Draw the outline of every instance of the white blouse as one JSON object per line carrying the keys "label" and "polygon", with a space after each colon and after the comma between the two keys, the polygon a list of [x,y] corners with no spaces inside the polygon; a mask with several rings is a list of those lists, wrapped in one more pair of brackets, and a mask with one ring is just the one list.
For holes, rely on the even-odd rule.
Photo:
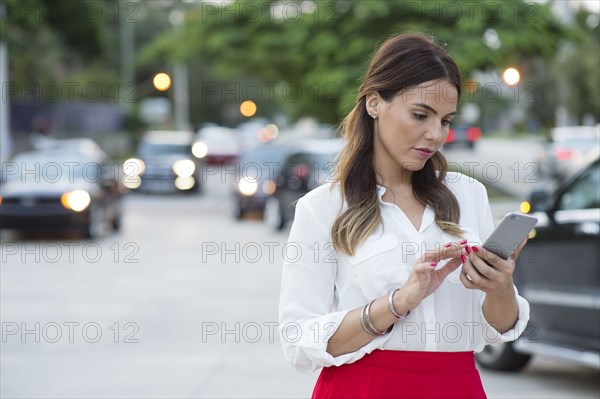
{"label": "white blouse", "polygon": [[[486,344],[497,344],[514,340],[523,332],[529,319],[529,303],[517,294],[519,313],[517,322],[512,330],[501,334],[486,322],[482,312],[484,292],[465,288],[459,280],[461,267],[451,273],[437,290],[412,311],[408,317],[396,322],[391,333],[376,338],[357,351],[335,357],[326,352],[327,342],[350,310],[363,306],[371,300],[385,295],[405,283],[413,266],[422,253],[458,239],[443,232],[434,221],[434,211],[427,205],[418,231],[399,207],[381,199],[386,189],[377,185],[382,221],[374,233],[358,246],[353,256],[334,251],[331,241],[331,228],[340,211],[341,195],[339,184],[328,183],[308,193],[297,202],[294,221],[285,250],[279,311],[279,329],[282,346],[291,364],[300,371],[311,372],[323,367],[352,363],[376,349],[422,351],[481,351]],[[448,172],[445,182],[455,195],[460,205],[460,224],[470,245],[482,244],[493,230],[494,224],[485,186],[474,179],[462,174]],[[438,267],[443,267],[444,262],[439,262]]]}

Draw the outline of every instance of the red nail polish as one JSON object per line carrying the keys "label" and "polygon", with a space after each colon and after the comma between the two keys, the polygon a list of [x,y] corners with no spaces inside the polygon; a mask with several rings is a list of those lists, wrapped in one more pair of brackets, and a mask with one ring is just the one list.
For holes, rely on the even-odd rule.
{"label": "red nail polish", "polygon": [[475,253],[479,252],[479,249],[475,246],[470,247],[472,248],[472,249]]}
{"label": "red nail polish", "polygon": [[466,257],[465,255],[461,255],[461,259],[462,263],[466,263]]}
{"label": "red nail polish", "polygon": [[470,246],[466,246],[465,249],[468,255],[469,254],[470,254],[471,251],[469,247]]}
{"label": "red nail polish", "polygon": [[453,243],[448,243],[444,245],[444,248],[447,248],[451,246],[452,244]]}
{"label": "red nail polish", "polygon": [[462,245],[463,244],[465,244],[469,241],[465,239],[465,240],[460,241],[459,243]]}
{"label": "red nail polish", "polygon": [[429,264],[433,267],[435,267],[437,264],[437,262],[432,262]]}

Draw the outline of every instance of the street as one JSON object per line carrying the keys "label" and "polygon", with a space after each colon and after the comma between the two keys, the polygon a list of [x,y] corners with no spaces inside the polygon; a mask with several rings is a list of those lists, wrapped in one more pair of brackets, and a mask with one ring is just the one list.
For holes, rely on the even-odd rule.
{"label": "street", "polygon": [[[202,195],[170,196],[131,195],[126,198],[122,232],[94,241],[80,241],[68,238],[3,236],[0,273],[2,337],[0,359],[0,396],[4,398],[173,397],[308,398],[318,374],[302,375],[289,366],[281,350],[276,329],[280,274],[289,227],[279,234],[268,230],[257,216],[239,222],[234,220],[228,185],[221,182],[223,175],[214,174],[206,185]],[[508,374],[480,371],[489,398],[597,398],[600,394],[596,371],[538,356],[521,374]],[[508,207],[504,202],[494,213],[498,215]]]}

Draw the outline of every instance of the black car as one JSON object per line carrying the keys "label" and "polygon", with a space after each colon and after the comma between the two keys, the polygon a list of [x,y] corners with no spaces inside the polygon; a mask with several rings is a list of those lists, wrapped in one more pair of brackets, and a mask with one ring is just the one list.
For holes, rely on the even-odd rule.
{"label": "black car", "polygon": [[335,159],[342,146],[342,141],[338,139],[309,139],[295,145],[293,150],[286,158],[279,173],[275,177],[275,189],[266,202],[264,216],[265,223],[274,230],[282,230],[287,223],[293,220],[296,201],[311,190],[322,184],[333,181],[335,173]]}
{"label": "black car", "polygon": [[600,161],[597,156],[590,163],[561,184],[551,193],[540,191],[533,192],[529,201],[522,204],[521,211],[531,211],[539,220],[517,261],[514,277],[515,284],[520,294],[529,301],[531,308],[530,321],[526,330],[517,341],[493,347],[489,346],[476,356],[479,363],[486,368],[498,370],[515,371],[525,366],[533,354],[550,355],[600,369],[600,165]]}
{"label": "black car", "polygon": [[125,174],[124,183],[128,189],[149,193],[197,192],[201,188],[198,176],[200,170],[197,159],[192,154],[193,133],[184,131],[150,131],[144,136],[137,148],[135,157],[124,161],[123,170]]}
{"label": "black car", "polygon": [[18,154],[11,161],[3,163],[0,202],[0,229],[7,230],[34,231],[77,231],[87,238],[91,238],[104,234],[110,229],[118,230],[121,225],[121,197],[123,192],[118,165],[111,163],[104,153],[97,151],[82,153],[68,149],[55,148]]}
{"label": "black car", "polygon": [[268,143],[256,147],[246,152],[240,156],[236,165],[236,175],[235,186],[233,191],[234,203],[234,217],[239,220],[248,213],[253,212],[263,213],[266,201],[276,188],[275,181],[275,176],[279,175],[285,159],[290,150],[290,146]]}
{"label": "black car", "polygon": [[456,146],[465,146],[473,150],[475,143],[481,139],[482,135],[481,129],[478,127],[465,124],[456,124],[451,127],[445,143],[443,148],[450,148]]}

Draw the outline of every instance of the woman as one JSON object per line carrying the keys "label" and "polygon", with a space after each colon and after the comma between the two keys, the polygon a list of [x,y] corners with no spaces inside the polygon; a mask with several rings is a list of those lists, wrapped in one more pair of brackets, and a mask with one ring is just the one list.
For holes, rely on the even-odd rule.
{"label": "woman", "polygon": [[484,398],[485,394],[474,361],[474,352],[482,350],[484,346],[514,340],[523,332],[529,317],[529,304],[518,295],[512,281],[515,253],[509,261],[500,259],[479,246],[491,232],[494,226],[486,191],[482,184],[464,175],[447,172],[447,162],[439,150],[446,139],[451,121],[456,112],[461,83],[457,66],[439,45],[424,36],[412,34],[394,36],[386,41],[375,54],[359,92],[357,104],[341,124],[346,143],[339,157],[336,181],[311,191],[297,202],[295,220],[290,233],[283,270],[280,306],[280,334],[285,353],[296,369],[307,372],[323,367],[313,394],[313,398],[450,398]]}

